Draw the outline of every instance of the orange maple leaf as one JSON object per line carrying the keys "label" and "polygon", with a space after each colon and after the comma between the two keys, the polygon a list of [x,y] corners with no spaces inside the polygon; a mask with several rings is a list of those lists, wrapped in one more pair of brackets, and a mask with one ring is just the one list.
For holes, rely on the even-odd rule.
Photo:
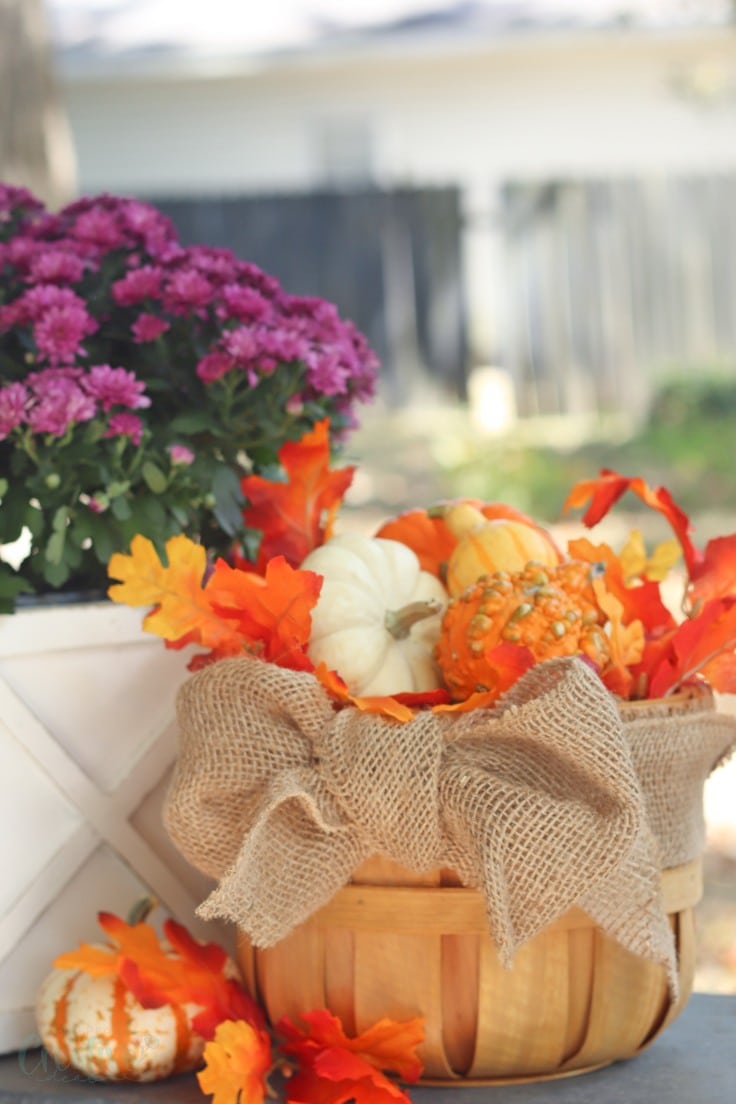
{"label": "orange maple leaf", "polygon": [[663,514],[670,524],[682,548],[688,572],[692,573],[702,558],[702,554],[694,545],[690,538],[691,528],[690,519],[674,501],[669,491],[663,487],[652,488],[640,477],[626,477],[608,469],[602,469],[597,479],[582,481],[573,486],[563,506],[563,513],[573,508],[588,507],[582,519],[586,527],[592,527],[600,521],[620,498],[629,490],[636,494],[645,504]]}
{"label": "orange maple leaf", "polygon": [[409,1104],[406,1094],[380,1071],[389,1071],[408,1081],[417,1081],[423,1066],[414,1051],[424,1038],[423,1019],[418,1018],[402,1023],[384,1018],[363,1033],[352,1038],[346,1035],[339,1019],[326,1010],[315,1010],[300,1015],[304,1028],[296,1026],[286,1017],[277,1024],[277,1031],[286,1038],[281,1049],[299,1061],[302,1069],[287,1084],[287,1100],[291,1102],[313,1100],[325,1104],[339,1104],[350,1099],[359,1104]]}
{"label": "orange maple leaf", "polygon": [[257,475],[245,476],[241,482],[241,488],[249,504],[243,511],[245,524],[263,533],[255,568],[262,573],[269,559],[282,554],[291,566],[298,566],[310,551],[328,539],[336,512],[352,480],[355,468],[351,465],[330,472],[329,420],[322,420],[297,442],[286,442],[278,452],[281,466],[288,477],[285,482],[276,482]]}
{"label": "orange maple leaf", "polygon": [[268,1090],[267,1076],[272,1065],[271,1040],[266,1032],[255,1028],[245,1021],[233,1021],[227,1020],[218,1026],[213,1040],[207,1043],[204,1050],[205,1068],[196,1074],[202,1092],[213,1096],[212,1104],[262,1104]]}
{"label": "orange maple leaf", "polygon": [[313,665],[306,652],[311,630],[311,612],[319,596],[323,580],[318,573],[293,569],[282,555],[268,561],[263,577],[231,567],[219,559],[206,589],[213,609],[235,627],[240,636],[266,661],[295,670],[313,670]]}

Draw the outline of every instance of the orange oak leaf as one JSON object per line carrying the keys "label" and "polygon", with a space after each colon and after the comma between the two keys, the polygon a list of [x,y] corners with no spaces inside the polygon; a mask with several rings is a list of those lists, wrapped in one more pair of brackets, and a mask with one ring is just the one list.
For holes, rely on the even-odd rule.
{"label": "orange oak leaf", "polygon": [[716,691],[721,691],[725,685],[732,685],[734,681],[736,638],[736,595],[709,600],[702,608],[698,615],[683,622],[672,635],[668,649],[656,670],[652,673],[649,691],[651,697],[662,697],[670,694],[698,675],[707,679]]}
{"label": "orange oak leaf", "polygon": [[626,477],[608,469],[602,469],[597,479],[582,481],[572,487],[563,506],[563,513],[575,508],[588,507],[581,520],[588,527],[594,527],[627,491],[632,491],[648,506],[663,514],[670,524],[680,544],[688,571],[691,574],[702,558],[702,554],[690,540],[691,526],[690,519],[674,501],[669,491],[663,487],[652,488],[640,477]]}
{"label": "orange oak leaf", "polygon": [[285,482],[272,481],[258,475],[245,476],[241,482],[242,491],[249,503],[243,511],[245,524],[263,533],[256,563],[256,570],[263,572],[268,561],[275,556],[283,555],[291,566],[298,566],[310,551],[325,541],[330,535],[335,514],[353,478],[354,466],[329,471],[330,451],[328,420],[322,420],[297,442],[286,442],[279,451],[279,461],[287,477]]}
{"label": "orange oak leaf", "polygon": [[196,1074],[201,1090],[212,1097],[212,1104],[262,1104],[268,1090],[267,1077],[272,1065],[272,1056],[270,1038],[266,1032],[255,1028],[245,1021],[234,1021],[228,1020],[218,1025],[214,1038],[206,1044],[204,1051],[205,1068]]}
{"label": "orange oak leaf", "polygon": [[263,577],[230,567],[225,561],[218,560],[207,587],[208,597],[213,609],[235,627],[241,638],[266,661],[295,670],[314,670],[306,651],[311,629],[311,612],[319,596],[323,580],[318,573],[293,569],[282,555],[268,561]]}
{"label": "orange oak leaf", "polygon": [[205,549],[183,534],[170,538],[165,545],[167,564],[161,562],[151,541],[139,534],[131,540],[130,555],[115,553],[108,563],[108,575],[122,582],[109,588],[108,594],[113,601],[134,606],[144,605],[156,607],[143,620],[143,629],[181,647],[185,643],[196,643],[224,654],[237,654],[243,650],[243,642],[232,623],[215,613],[208,595],[205,579],[207,561]]}
{"label": "orange oak leaf", "polygon": [[315,1010],[301,1014],[302,1027],[295,1025],[287,1017],[278,1022],[277,1030],[285,1039],[281,1049],[299,1061],[302,1070],[287,1083],[287,1100],[294,1103],[308,1100],[317,1104],[343,1104],[350,1099],[362,1104],[409,1104],[406,1094],[381,1071],[389,1071],[408,1081],[416,1081],[421,1073],[422,1066],[414,1051],[424,1038],[423,1020],[418,1018],[402,1023],[387,1019],[383,1019],[356,1037],[347,1036],[339,1019],[326,1010]]}

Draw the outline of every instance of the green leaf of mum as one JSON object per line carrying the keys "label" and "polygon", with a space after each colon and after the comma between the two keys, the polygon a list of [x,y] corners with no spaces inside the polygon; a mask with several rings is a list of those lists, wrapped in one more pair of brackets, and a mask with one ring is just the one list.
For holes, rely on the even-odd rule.
{"label": "green leaf of mum", "polygon": [[166,477],[159,467],[150,461],[146,461],[143,465],[142,470],[143,477],[149,489],[155,494],[161,494],[167,489],[167,481]]}
{"label": "green leaf of mum", "polygon": [[49,563],[55,565],[59,565],[63,562],[66,533],[64,529],[55,531],[49,539],[46,546],[46,558]]}

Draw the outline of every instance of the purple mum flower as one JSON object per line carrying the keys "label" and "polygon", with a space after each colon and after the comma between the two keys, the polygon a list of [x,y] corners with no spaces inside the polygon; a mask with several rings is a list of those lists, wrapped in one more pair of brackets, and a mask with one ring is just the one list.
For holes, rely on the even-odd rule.
{"label": "purple mum flower", "polygon": [[122,278],[114,282],[111,289],[113,298],[118,305],[127,306],[136,304],[146,299],[160,299],[163,271],[159,266],[146,265],[130,271]]}
{"label": "purple mum flower", "polygon": [[125,436],[129,437],[132,443],[137,446],[141,443],[143,432],[143,424],[138,416],[125,412],[120,412],[113,415],[109,420],[108,427],[103,435],[106,438]]}
{"label": "purple mum flower", "polygon": [[26,407],[29,397],[28,389],[20,383],[15,382],[0,389],[0,441],[8,436],[11,431],[23,423]]}
{"label": "purple mum flower", "polygon": [[116,405],[137,409],[151,406],[151,399],[144,394],[145,384],[137,379],[134,372],[119,367],[115,368],[105,364],[92,366],[84,380],[84,387],[87,393],[97,401],[102,409],[106,412]]}
{"label": "purple mum flower", "polygon": [[149,342],[154,340],[166,331],[170,329],[170,323],[166,320],[158,316],[147,313],[141,313],[131,326],[131,332],[136,343],[140,344]]}
{"label": "purple mum flower", "polygon": [[49,370],[35,383],[34,390],[37,401],[28,411],[27,422],[34,432],[51,434],[58,437],[62,437],[73,424],[87,421],[94,417],[97,411],[94,400],[79,387],[76,381],[62,371],[56,374]]}

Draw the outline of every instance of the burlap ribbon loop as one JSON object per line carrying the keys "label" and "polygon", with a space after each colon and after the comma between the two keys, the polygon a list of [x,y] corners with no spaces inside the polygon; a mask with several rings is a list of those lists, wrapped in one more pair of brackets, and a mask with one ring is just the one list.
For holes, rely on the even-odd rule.
{"label": "burlap ribbon loop", "polygon": [[[177,700],[181,748],[165,811],[168,830],[183,854],[197,867],[221,881],[198,911],[206,918],[225,917],[242,927],[257,946],[270,946],[328,901],[367,857],[379,852],[417,872],[448,865],[485,896],[490,930],[503,961],[510,962],[516,948],[573,905],[581,904],[628,949],[666,964],[674,976],[673,940],[659,897],[662,844],[650,825],[651,793],[643,794],[624,724],[611,696],[583,661],[568,658],[536,665],[495,709],[449,714],[422,713],[406,725],[350,708],[338,710],[313,676],[241,658],[217,662],[186,681]],[[713,732],[703,776],[734,741],[734,723]]]}

